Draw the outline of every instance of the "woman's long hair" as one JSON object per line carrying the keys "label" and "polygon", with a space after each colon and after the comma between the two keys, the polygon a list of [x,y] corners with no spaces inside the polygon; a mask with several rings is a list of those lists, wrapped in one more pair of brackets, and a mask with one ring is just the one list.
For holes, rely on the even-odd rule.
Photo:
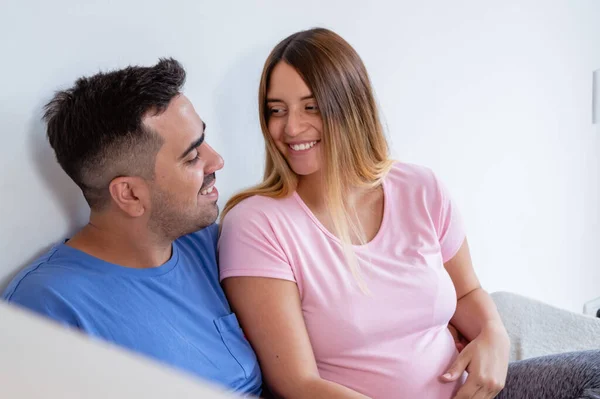
{"label": "woman's long hair", "polygon": [[328,29],[316,28],[293,34],[282,41],[272,50],[264,65],[259,88],[259,103],[260,123],[266,146],[266,161],[263,181],[256,186],[238,193],[227,202],[222,214],[222,218],[235,206],[246,198],[257,195],[275,198],[283,198],[293,193],[297,189],[298,178],[277,148],[268,129],[269,114],[266,101],[272,70],[281,61],[295,68],[315,97],[323,122],[322,142],[323,154],[324,199],[334,227],[333,232],[340,240],[351,271],[362,290],[367,290],[360,275],[357,259],[352,249],[351,232],[364,244],[366,240],[362,227],[353,222],[354,209],[350,209],[346,201],[347,195],[352,188],[378,187],[393,164],[380,120],[369,77],[362,61],[354,49],[340,36]]}

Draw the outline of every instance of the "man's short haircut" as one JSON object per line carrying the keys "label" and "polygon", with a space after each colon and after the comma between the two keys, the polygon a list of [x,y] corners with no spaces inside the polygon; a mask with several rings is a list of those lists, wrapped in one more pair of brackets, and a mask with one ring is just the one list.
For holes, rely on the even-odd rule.
{"label": "man's short haircut", "polygon": [[151,67],[132,66],[122,69],[79,78],[72,88],[57,92],[45,108],[44,120],[47,124],[47,136],[58,162],[70,178],[78,185],[91,208],[98,210],[107,205],[110,199],[109,184],[114,178],[122,176],[140,176],[149,179],[153,178],[156,155],[162,145],[162,138],[142,123],[143,116],[162,114],[173,98],[180,94],[186,78],[186,72],[178,60],[161,58],[157,64]]}

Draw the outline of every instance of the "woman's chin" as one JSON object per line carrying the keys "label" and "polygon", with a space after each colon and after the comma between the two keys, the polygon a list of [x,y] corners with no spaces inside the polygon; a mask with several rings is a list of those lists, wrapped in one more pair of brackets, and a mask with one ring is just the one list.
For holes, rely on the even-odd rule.
{"label": "woman's chin", "polygon": [[318,172],[320,168],[316,165],[298,165],[290,164],[291,168],[296,175],[301,176],[307,176],[312,175]]}

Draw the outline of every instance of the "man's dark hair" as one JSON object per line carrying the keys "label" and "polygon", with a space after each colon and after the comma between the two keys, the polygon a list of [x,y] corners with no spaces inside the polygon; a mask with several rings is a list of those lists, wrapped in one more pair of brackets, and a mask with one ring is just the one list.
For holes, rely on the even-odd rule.
{"label": "man's dark hair", "polygon": [[186,73],[180,62],[171,59],[161,59],[152,67],[129,66],[123,69],[79,78],[73,87],[56,93],[53,98],[45,107],[44,119],[47,124],[47,136],[58,162],[71,179],[80,187],[90,207],[98,210],[108,204],[110,197],[108,188],[111,181],[118,176],[138,176],[153,179],[156,154],[162,145],[161,137],[142,124],[142,118],[147,115],[157,115],[164,112],[171,100],[179,94],[185,82]]}

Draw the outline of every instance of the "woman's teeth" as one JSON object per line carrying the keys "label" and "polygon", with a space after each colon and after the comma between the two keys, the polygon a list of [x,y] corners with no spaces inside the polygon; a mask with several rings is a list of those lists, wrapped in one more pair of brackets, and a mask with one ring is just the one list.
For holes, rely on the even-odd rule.
{"label": "woman's teeth", "polygon": [[307,150],[313,147],[319,141],[313,141],[313,142],[298,144],[290,144],[289,146],[292,150],[297,151],[302,151]]}

